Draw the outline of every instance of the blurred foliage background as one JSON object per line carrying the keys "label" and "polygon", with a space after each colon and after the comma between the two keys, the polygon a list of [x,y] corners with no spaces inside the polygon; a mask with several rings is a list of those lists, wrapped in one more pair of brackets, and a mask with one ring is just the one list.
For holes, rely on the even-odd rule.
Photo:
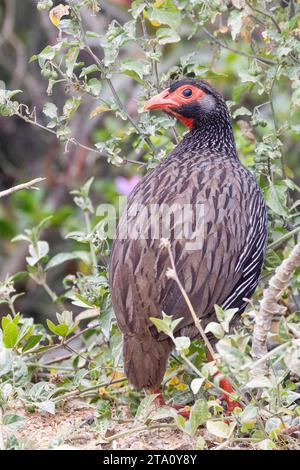
{"label": "blurred foliage background", "polygon": [[[99,207],[100,203],[111,203],[118,207],[118,196],[127,195],[137,181],[174,147],[186,129],[161,112],[143,113],[143,102],[176,79],[187,76],[207,79],[225,96],[232,115],[235,136],[240,159],[255,175],[263,191],[269,213],[269,247],[261,282],[251,306],[256,308],[267,280],[297,242],[299,225],[300,143],[300,6],[297,0],[211,0],[149,0],[70,0],[63,2],[51,0],[0,0],[0,191],[40,176],[47,178],[39,185],[39,191],[25,190],[0,198],[0,316],[6,316],[2,323],[3,343],[16,360],[29,352],[40,353],[43,348],[52,347],[54,339],[64,339],[76,329],[79,322],[95,321],[89,329],[81,355],[67,348],[76,374],[73,382],[63,376],[61,391],[77,389],[83,376],[88,390],[95,388],[95,381],[109,375],[111,380],[121,378],[121,341],[110,306],[106,272],[110,241],[106,235]],[[280,301],[286,308],[286,316],[281,318],[274,345],[299,337],[299,267]],[[179,382],[174,367],[168,375],[171,396],[185,400],[181,392],[192,393],[187,388],[188,377]],[[247,345],[254,317],[246,314],[245,326],[248,336],[246,342],[237,335],[235,355],[243,362],[250,349]],[[48,387],[39,387],[40,397],[28,395],[27,400],[42,402],[47,411],[53,412]],[[299,358],[296,351],[292,359],[282,369],[300,373]],[[189,349],[199,366],[205,354],[197,342]],[[273,414],[277,412],[278,399],[273,388],[267,399]],[[238,379],[244,386],[249,377],[242,371]],[[94,324],[99,335],[89,342]],[[223,350],[227,369],[232,360]],[[135,396],[130,403],[131,409],[137,411]],[[288,404],[299,415],[293,398]],[[28,365],[26,378],[30,380],[32,371]],[[5,366],[0,375],[12,373]],[[20,388],[30,386],[20,379]],[[19,367],[24,377],[24,361]],[[264,382],[267,391],[273,386]],[[274,446],[269,440],[264,446]]]}

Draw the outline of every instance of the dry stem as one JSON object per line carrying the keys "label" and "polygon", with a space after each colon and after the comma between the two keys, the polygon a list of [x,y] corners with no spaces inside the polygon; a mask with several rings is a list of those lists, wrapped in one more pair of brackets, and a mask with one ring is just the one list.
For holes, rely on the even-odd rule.
{"label": "dry stem", "polygon": [[181,282],[178,277],[176,270],[174,259],[171,250],[169,241],[163,240],[161,245],[167,248],[171,263],[172,267],[172,271],[169,271],[168,277],[173,278],[177,284],[181,292],[188,307],[192,317],[195,325],[204,341],[207,348],[213,360],[216,361],[215,352],[201,324],[200,320],[197,316],[195,311],[185,290]]}
{"label": "dry stem", "polygon": [[16,186],[10,188],[6,190],[0,192],[0,198],[7,196],[11,194],[20,190],[27,189],[34,189],[36,190],[40,188],[36,188],[34,185],[46,179],[47,178],[37,178],[35,179],[30,181],[26,183],[20,184]]}
{"label": "dry stem", "polygon": [[[271,328],[271,324],[273,315],[285,312],[285,307],[279,305],[278,302],[280,295],[284,288],[288,285],[289,279],[293,272],[300,264],[300,242],[294,248],[289,256],[276,270],[274,276],[270,279],[268,288],[264,290],[262,301],[260,303],[260,309],[256,316],[253,337],[251,354],[254,359],[259,359],[264,357],[267,353],[267,335]],[[254,373],[266,373],[266,368],[265,361],[259,363],[260,368],[255,368]]]}

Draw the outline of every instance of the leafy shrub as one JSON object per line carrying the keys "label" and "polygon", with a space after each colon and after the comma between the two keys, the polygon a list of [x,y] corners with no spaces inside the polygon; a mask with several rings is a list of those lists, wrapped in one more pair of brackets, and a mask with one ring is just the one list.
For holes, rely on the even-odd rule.
{"label": "leafy shrub", "polygon": [[[251,377],[255,364],[249,352],[254,311],[261,297],[263,285],[297,242],[299,225],[296,145],[299,141],[299,28],[299,7],[293,2],[281,2],[177,0],[133,1],[123,23],[112,19],[106,31],[88,31],[84,15],[102,15],[98,0],[70,1],[54,8],[52,0],[39,0],[38,7],[57,30],[57,40],[36,53],[30,60],[38,64],[41,74],[47,81],[49,100],[43,107],[44,118],[17,99],[20,90],[0,89],[0,114],[6,117],[17,117],[55,135],[67,150],[74,145],[88,150],[121,170],[126,165],[145,172],[157,164],[176,144],[185,130],[179,126],[176,131],[173,119],[167,116],[142,113],[143,101],[175,79],[186,75],[209,79],[232,100],[228,102],[232,115],[237,145],[242,162],[254,172],[261,187],[269,210],[269,246],[261,285],[238,330],[229,335],[229,323],[233,313],[216,308],[218,322],[209,325],[209,331],[218,338],[218,363],[204,363],[205,353],[199,340],[191,344],[188,338],[175,338],[176,356],[172,358],[164,382],[166,399],[192,404],[190,418],[186,420],[169,407],[155,410],[154,397],[128,391],[121,363],[121,336],[116,326],[110,303],[106,263],[110,244],[103,221],[90,191],[96,186],[95,200],[104,193],[106,200],[118,203],[114,184],[99,189],[99,183],[90,178],[81,188],[72,190],[73,202],[53,215],[47,208],[41,192],[12,195],[11,201],[26,215],[27,224],[11,242],[27,244],[26,271],[7,276],[0,286],[0,299],[3,317],[0,338],[0,402],[3,412],[2,422],[8,449],[22,446],[13,433],[24,424],[24,416],[10,412],[10,404],[19,399],[28,410],[54,413],[57,405],[73,397],[81,396],[99,404],[95,428],[104,441],[117,401],[130,407],[137,422],[143,423],[145,429],[162,426],[166,418],[171,419],[171,425],[190,435],[199,449],[210,447],[213,440],[224,439],[227,446],[236,443],[263,449],[298,447],[294,432],[299,428],[299,373],[299,312],[298,306],[299,268],[279,301],[289,308],[277,323],[277,332],[271,335],[273,349],[268,358],[268,375]],[[43,287],[56,311],[56,320],[49,318],[44,326],[18,312],[19,282],[27,288],[24,296],[30,296],[29,284]],[[103,117],[104,127],[93,132],[91,146],[79,141],[72,135],[71,122],[85,102],[95,103],[88,119]],[[235,391],[233,398],[241,403],[228,418],[218,395],[220,391],[214,379],[217,369],[232,379]],[[126,86],[117,91],[116,82],[128,83],[128,76],[133,81],[139,120],[128,111]],[[63,287],[58,294],[50,284],[58,267],[75,261],[75,272],[67,272],[63,280]],[[47,230],[58,226],[66,241],[67,250],[61,251],[48,244]],[[158,328],[173,337],[172,317],[154,321]],[[66,353],[65,362],[61,362],[60,356],[47,360],[47,354],[57,350]],[[64,86],[64,102],[57,103],[53,97]],[[208,434],[199,437],[199,428],[205,424]]]}

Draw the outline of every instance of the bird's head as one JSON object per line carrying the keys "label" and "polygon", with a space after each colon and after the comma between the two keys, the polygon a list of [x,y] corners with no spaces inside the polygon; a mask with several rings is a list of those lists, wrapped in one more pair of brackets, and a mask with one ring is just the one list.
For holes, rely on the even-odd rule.
{"label": "bird's head", "polygon": [[204,123],[220,120],[221,117],[229,118],[227,108],[223,98],[210,84],[203,80],[191,78],[186,78],[172,83],[169,88],[154,96],[144,104],[144,110],[160,109],[177,118],[191,129],[198,127],[202,127]]}

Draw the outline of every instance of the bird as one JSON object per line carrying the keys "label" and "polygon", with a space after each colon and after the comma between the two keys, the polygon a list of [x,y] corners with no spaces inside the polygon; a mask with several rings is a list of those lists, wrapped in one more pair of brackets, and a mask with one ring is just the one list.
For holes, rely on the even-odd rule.
{"label": "bird", "polygon": [[[193,229],[201,218],[201,227],[196,240],[192,242],[187,234],[177,232],[177,216],[171,217],[168,241],[177,275],[203,327],[216,319],[214,306],[219,304],[223,309],[236,308],[236,313],[231,325],[235,324],[256,289],[265,257],[267,237],[267,214],[263,196],[254,176],[240,161],[237,152],[229,111],[222,95],[206,80],[194,78],[183,78],[172,83],[160,93],[149,99],[144,106],[145,111],[160,109],[183,123],[188,129],[176,147],[134,187],[128,198],[126,207],[121,215],[112,247],[109,265],[109,280],[112,303],[118,325],[123,335],[123,353],[125,374],[134,389],[158,389],[163,379],[169,357],[174,347],[173,341],[166,334],[157,331],[150,318],[162,318],[163,312],[174,320],[180,320],[174,331],[175,337],[184,336],[194,339],[199,335],[186,302],[177,283],[167,275],[172,265],[168,251],[161,242],[160,233],[154,236],[150,229],[149,213],[152,207],[169,207],[173,205],[190,208],[189,222]],[[164,212],[157,209],[160,229],[165,223]],[[203,207],[202,217],[197,215],[197,206]]]}

